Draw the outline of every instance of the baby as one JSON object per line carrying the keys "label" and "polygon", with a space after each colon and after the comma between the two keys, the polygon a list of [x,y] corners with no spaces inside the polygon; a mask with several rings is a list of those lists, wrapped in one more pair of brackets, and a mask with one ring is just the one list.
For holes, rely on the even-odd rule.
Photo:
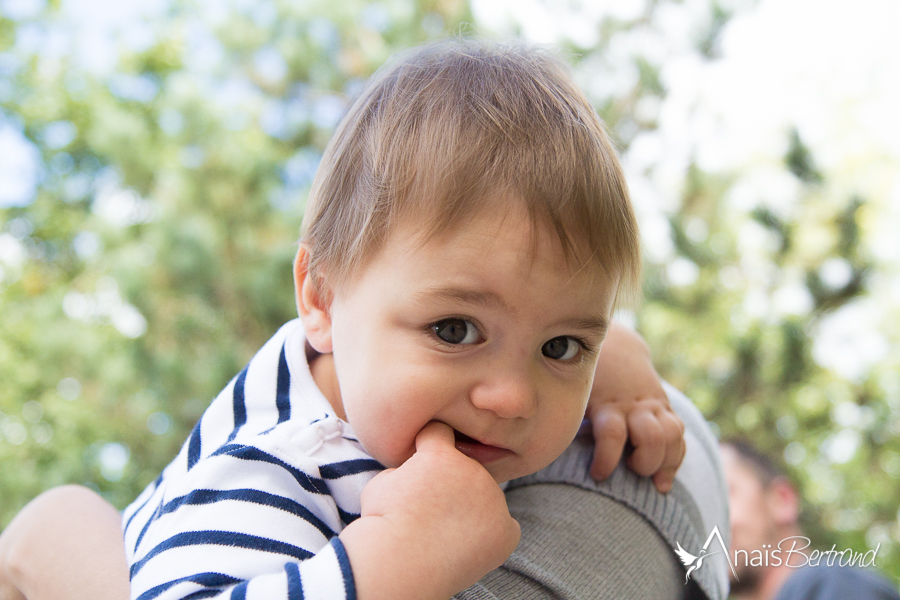
{"label": "baby", "polygon": [[310,195],[294,274],[299,319],[284,326],[214,400],[178,456],[124,513],[125,549],[130,570],[132,598],[275,598],[445,599],[467,587],[507,559],[519,540],[518,524],[510,517],[499,483],[539,471],[566,450],[587,413],[597,441],[595,474],[608,474],[617,463],[627,436],[634,447],[629,464],[667,490],[684,452],[681,423],[665,404],[630,400],[587,403],[614,306],[637,296],[640,266],[638,235],[623,176],[599,119],[557,59],[538,49],[459,40],[429,45],[402,56],[375,75],[346,115],[325,153]]}

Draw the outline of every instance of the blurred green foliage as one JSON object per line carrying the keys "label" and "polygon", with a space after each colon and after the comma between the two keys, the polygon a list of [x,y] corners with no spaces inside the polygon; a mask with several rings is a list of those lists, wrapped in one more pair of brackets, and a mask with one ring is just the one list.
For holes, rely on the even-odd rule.
{"label": "blurred green foliage", "polygon": [[[210,400],[280,325],[295,316],[291,268],[306,193],[321,151],[349,98],[368,75],[394,52],[456,27],[468,14],[464,3],[438,0],[419,4],[347,2],[262,3],[220,8],[175,3],[152,21],[141,21],[151,40],[136,50],[119,38],[117,62],[109,72],[95,73],[72,53],[56,55],[45,47],[27,48],[26,35],[45,40],[67,34],[75,45],[80,25],[53,4],[25,20],[0,19],[3,78],[0,119],[18,129],[40,151],[42,174],[33,203],[0,211],[4,243],[22,256],[5,261],[0,293],[0,523],[6,524],[22,505],[46,488],[75,481],[97,489],[122,508],[169,462]],[[53,130],[70,130],[69,139],[55,140]]]}
{"label": "blurred green foliage", "polygon": [[[122,508],[169,462],[210,400],[282,323],[295,316],[290,268],[308,186],[331,129],[363,80],[395,51],[430,38],[476,29],[467,3],[456,0],[345,2],[159,2],[150,16],[135,17],[138,28],[112,30],[112,65],[93,64],[73,49],[81,37],[97,34],[59,3],[39,4],[30,14],[0,16],[0,128],[40,156],[33,200],[0,209],[0,526],[41,490],[70,481],[88,485]],[[671,252],[646,263],[646,301],[635,316],[664,376],[692,397],[723,435],[742,435],[785,461],[807,501],[806,526],[816,545],[867,549],[881,543],[878,565],[897,580],[900,575],[898,364],[893,354],[851,377],[822,365],[812,346],[829,318],[871,296],[872,285],[885,271],[863,244],[867,224],[877,219],[883,199],[857,197],[831,181],[796,131],[787,131],[782,171],[796,180],[799,199],[789,211],[763,204],[742,212],[726,202],[743,173],[706,173],[690,165],[677,207],[667,213]],[[658,117],[646,109],[667,95],[659,65],[639,56],[619,57],[607,49],[618,40],[648,26],[655,10],[680,3],[658,1],[634,21],[605,20],[595,47],[568,46],[574,64],[624,154],[638,135],[656,130]],[[699,61],[716,60],[717,38],[731,14],[710,1],[708,25],[693,42]],[[622,71],[634,73],[629,85],[610,94],[593,84]],[[897,329],[885,325],[883,335],[896,341]]]}

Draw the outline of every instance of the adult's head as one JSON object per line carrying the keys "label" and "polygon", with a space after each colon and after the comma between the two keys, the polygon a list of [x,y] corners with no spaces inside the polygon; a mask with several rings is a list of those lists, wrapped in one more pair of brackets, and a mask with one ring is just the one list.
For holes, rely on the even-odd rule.
{"label": "adult's head", "polygon": [[[799,519],[800,502],[796,489],[776,462],[745,441],[737,440],[722,443],[721,451],[729,492],[731,531],[731,553],[745,551],[747,557],[755,550],[765,552],[767,546],[776,547],[780,540],[800,534]],[[735,566],[740,581],[732,581],[732,593],[739,596],[743,592],[756,592],[765,587],[776,588],[781,582],[780,571],[777,567],[751,566],[740,559]]]}

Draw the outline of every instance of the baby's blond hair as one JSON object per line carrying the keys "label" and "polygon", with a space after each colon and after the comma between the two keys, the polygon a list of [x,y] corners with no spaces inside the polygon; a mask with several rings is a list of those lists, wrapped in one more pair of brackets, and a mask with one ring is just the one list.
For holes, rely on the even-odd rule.
{"label": "baby's blond hair", "polygon": [[309,195],[301,240],[309,252],[309,275],[318,287],[325,278],[331,291],[346,281],[376,253],[397,224],[414,217],[428,237],[450,230],[484,211],[513,201],[524,207],[535,225],[547,226],[558,238],[569,262],[577,269],[594,262],[619,280],[617,303],[632,303],[639,294],[641,261],[637,228],[624,177],[612,146],[595,111],[571,79],[566,65],[547,50],[518,43],[500,44],[473,40],[455,39],[426,45],[400,55],[376,73],[350,108],[327,147]]}

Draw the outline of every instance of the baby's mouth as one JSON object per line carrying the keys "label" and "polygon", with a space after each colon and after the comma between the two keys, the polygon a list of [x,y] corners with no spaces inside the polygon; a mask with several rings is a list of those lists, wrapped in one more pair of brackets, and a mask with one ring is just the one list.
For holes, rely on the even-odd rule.
{"label": "baby's mouth", "polygon": [[466,443],[480,443],[474,439],[464,434],[457,430],[454,430],[455,439],[457,443],[461,442]]}
{"label": "baby's mouth", "polygon": [[454,429],[455,442],[455,446],[458,451],[484,465],[512,455],[512,451],[507,449],[482,443]]}

